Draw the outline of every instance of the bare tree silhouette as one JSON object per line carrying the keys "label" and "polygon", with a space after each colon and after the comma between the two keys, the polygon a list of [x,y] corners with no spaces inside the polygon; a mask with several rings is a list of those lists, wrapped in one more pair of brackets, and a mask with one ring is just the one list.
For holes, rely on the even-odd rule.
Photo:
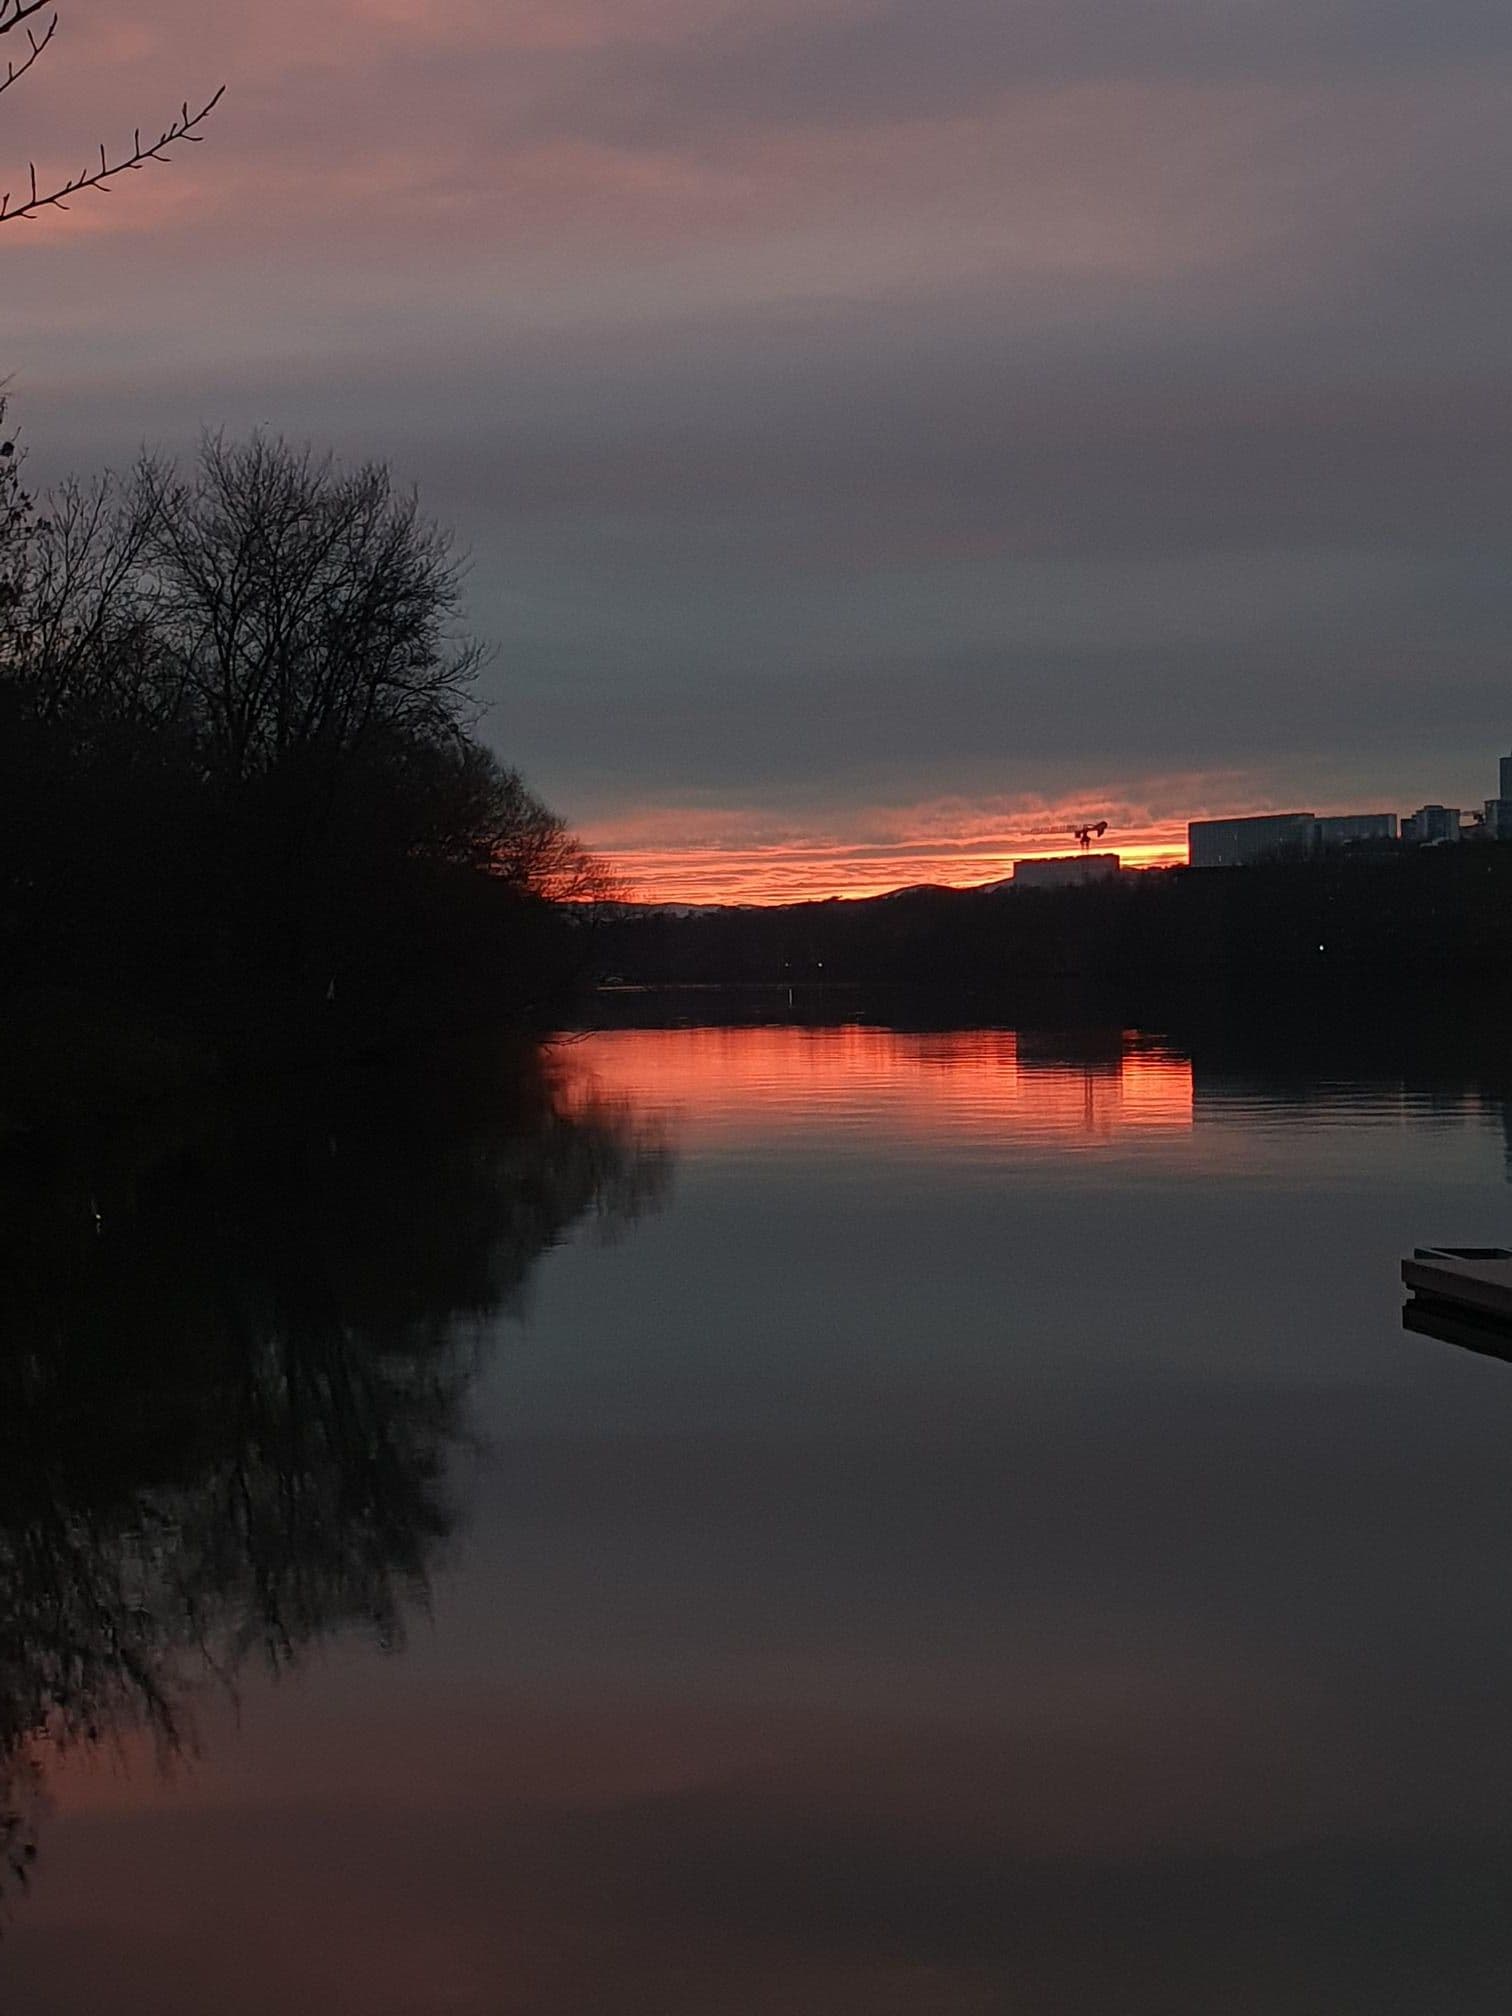
{"label": "bare tree silhouette", "polygon": [[[250,1044],[289,1054],[373,1051],[487,1018],[549,1018],[587,962],[589,906],[615,892],[612,879],[557,816],[475,736],[475,676],[485,656],[462,624],[462,569],[449,540],[379,463],[352,469],[280,440],[209,437],[185,474],[148,459],[127,479],[64,484],[34,501],[0,439],[0,1016],[28,988],[93,998],[116,1029],[130,1001],[244,1060]],[[14,1029],[0,1046],[0,1106],[21,1095]]]}
{"label": "bare tree silhouette", "polygon": [[[67,210],[72,196],[96,190],[108,193],[111,182],[121,174],[137,171],[148,164],[166,162],[173,147],[181,143],[197,144],[202,137],[198,130],[219,103],[226,87],[222,86],[197,110],[191,110],[188,100],[157,136],[144,138],[141,128],[134,129],[130,147],[111,153],[104,142],[99,143],[97,167],[92,159],[78,171],[55,182],[39,181],[35,162],[28,163],[27,184],[17,201],[10,190],[0,191],[0,224],[33,218],[47,208]],[[6,61],[0,81],[0,96],[12,88],[36,65],[55,38],[60,18],[52,0],[0,0],[0,38],[22,30],[26,53]]]}

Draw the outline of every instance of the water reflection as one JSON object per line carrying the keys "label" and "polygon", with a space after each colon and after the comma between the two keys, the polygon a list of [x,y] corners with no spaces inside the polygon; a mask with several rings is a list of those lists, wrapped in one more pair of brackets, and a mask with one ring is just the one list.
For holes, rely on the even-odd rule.
{"label": "water reflection", "polygon": [[834,1027],[780,1026],[637,1029],[602,1034],[594,1040],[595,1065],[614,1082],[634,1085],[637,1097],[680,1114],[699,1134],[792,1135],[882,1124],[927,1142],[947,1128],[956,1138],[1074,1140],[1079,1137],[1110,1140],[1136,1129],[1181,1130],[1192,1126],[1191,1060],[1154,1039],[1114,1026],[1069,1033],[991,1028],[917,1032],[853,1023]]}
{"label": "water reflection", "polygon": [[594,1050],[596,1069],[653,1106],[678,1114],[700,1138],[794,1141],[882,1125],[929,1144],[948,1131],[953,1140],[1116,1147],[1175,1146],[1175,1137],[1202,1130],[1201,1155],[1249,1168],[1262,1133],[1288,1134],[1309,1121],[1380,1130],[1496,1126],[1502,1138],[1505,1175],[1512,1183],[1512,1049],[1505,1040],[1506,1006],[1493,996],[1445,1003],[1300,996],[1295,1001],[1122,1004],[1056,1001],[1057,1020],[1010,1025],[947,1001],[948,1026],[907,1014],[897,1000],[838,995],[825,1021],[823,999],[800,1004],[805,1015],[710,990],[705,996],[650,993],[605,1003]]}
{"label": "water reflection", "polygon": [[250,1659],[278,1671],[321,1635],[353,1624],[385,1648],[401,1641],[406,1610],[424,1601],[429,1563],[452,1523],[443,1480],[487,1322],[520,1296],[537,1257],[586,1217],[619,1226],[657,1206],[670,1175],[667,1148],[624,1101],[597,1092],[563,1054],[451,1061],[423,1077],[322,1085],[298,1102],[63,1157],[12,1159],[0,1183],[0,1880],[24,1881],[32,1863],[48,1762],[73,1747],[144,1736],[162,1752],[176,1749],[207,1673],[229,1683]]}
{"label": "water reflection", "polygon": [[1473,1314],[1444,1307],[1414,1296],[1403,1305],[1402,1322],[1404,1330],[1467,1350],[1512,1363],[1512,1330],[1488,1320],[1478,1320]]}
{"label": "water reflection", "polygon": [[[1512,1946],[1503,1900],[1512,1877],[1512,1649],[1504,1627],[1512,1410],[1506,1367],[1401,1331],[1398,1260],[1416,1241],[1505,1239],[1503,1039],[1426,1041],[1277,1015],[1264,1025],[1090,1014],[1057,1028],[637,1030],[592,1037],[544,1105],[567,1140],[612,1089],[679,1122],[678,1207],[607,1251],[582,1240],[537,1273],[530,1321],[469,1388],[483,1310],[508,1298],[571,1201],[539,1209],[538,1148],[505,1152],[475,1212],[466,1101],[396,1178],[353,1176],[339,1203],[286,1154],[174,1152],[201,1176],[195,1212],[240,1180],[261,1202],[214,1215],[208,1262],[159,1240],[162,1268],[231,1279],[254,1305],[340,1307],[410,1381],[391,1432],[423,1584],[444,1480],[421,1460],[470,1424],[493,1456],[469,1472],[466,1537],[432,1579],[436,1623],[401,1661],[308,1659],[294,1687],[255,1684],[267,1640],[251,1571],[228,1574],[214,1643],[250,1644],[235,1734],[202,1707],[203,1767],[169,1788],[55,1768],[46,1876],[3,1953],[13,2001],[61,2016],[256,2016],[273,2007],[355,2016],[778,2015],[1154,2015],[1505,2016]],[[211,1416],[250,1374],[158,1376],[146,1343],[109,1389],[125,1430],[179,1388],[213,1395],[174,1429],[232,1457],[189,1465],[190,1484],[249,1466],[276,1542],[292,1410],[274,1379],[266,1462]],[[391,1602],[318,1599],[387,1630],[406,1613],[406,1554],[379,1535]],[[349,1123],[295,1129],[304,1158],[355,1153]],[[67,1263],[95,1266],[89,1186],[77,1186]],[[320,1422],[327,1357],[307,1346],[308,1416]],[[107,1241],[122,1209],[123,1184],[96,1196]],[[477,1225],[516,1227],[486,1267]],[[366,1503],[340,1461],[330,1503]],[[446,1424],[405,1408],[430,1382]],[[193,1677],[197,1644],[162,1663]]]}

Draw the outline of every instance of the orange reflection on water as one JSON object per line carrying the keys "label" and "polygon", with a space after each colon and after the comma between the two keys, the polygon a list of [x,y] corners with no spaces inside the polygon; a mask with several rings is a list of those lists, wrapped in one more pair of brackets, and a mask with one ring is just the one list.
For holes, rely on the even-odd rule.
{"label": "orange reflection on water", "polygon": [[980,1133],[1001,1137],[1059,1135],[1109,1138],[1134,1129],[1190,1129],[1193,1115],[1191,1062],[1117,1030],[1050,1040],[1010,1030],[915,1033],[853,1025],[835,1028],[759,1027],[621,1030],[585,1037],[576,1056],[598,1090],[626,1095],[640,1105],[671,1109],[693,1129],[768,1134],[806,1127],[878,1127],[920,1135]]}

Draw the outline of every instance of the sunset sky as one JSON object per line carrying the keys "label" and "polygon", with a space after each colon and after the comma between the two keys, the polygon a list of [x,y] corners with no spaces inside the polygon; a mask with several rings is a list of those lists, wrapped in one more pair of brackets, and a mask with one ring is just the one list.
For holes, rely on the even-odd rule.
{"label": "sunset sky", "polygon": [[148,0],[125,12],[73,0],[44,63],[0,103],[0,145],[15,189],[31,153],[60,170],[228,84],[204,145],[60,216],[0,235],[0,364],[37,481],[252,424],[390,461],[470,551],[470,621],[495,644],[485,734],[647,897],[764,900],[1001,876],[1016,855],[1064,851],[1078,819],[1105,816],[1126,859],[1173,858],[1190,815],[1271,807],[1346,810],[1479,803],[1512,741],[1509,386],[1512,10],[1473,0],[504,0],[271,0],[250,10]]}

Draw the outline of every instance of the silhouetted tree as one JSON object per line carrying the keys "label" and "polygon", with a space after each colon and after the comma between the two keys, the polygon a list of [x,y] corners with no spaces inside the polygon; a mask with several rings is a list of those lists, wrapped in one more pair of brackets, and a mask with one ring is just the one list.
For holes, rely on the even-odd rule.
{"label": "silhouetted tree", "polygon": [[457,632],[460,580],[447,535],[421,517],[414,497],[397,494],[387,470],[377,463],[346,471],[327,458],[258,435],[237,445],[209,436],[189,481],[147,462],[124,491],[116,522],[147,527],[148,566],[166,675],[195,714],[207,765],[222,786],[234,786],[311,751],[328,764],[349,756],[377,729],[430,737],[457,727],[484,653]]}
{"label": "silhouetted tree", "polygon": [[127,479],[66,484],[34,508],[8,458],[0,509],[10,508],[0,619],[0,948],[12,986],[67,987],[165,1009],[238,1044],[277,1028],[289,1042],[386,1043],[434,1022],[543,1003],[580,960],[582,933],[567,930],[562,908],[609,892],[604,872],[559,819],[472,735],[473,685],[485,653],[460,628],[461,574],[449,540],[377,464],[352,470],[278,440],[210,437],[187,475],[147,459]]}
{"label": "silhouetted tree", "polygon": [[558,903],[603,901],[618,893],[612,876],[603,862],[586,851],[560,817],[552,812],[526,786],[518,772],[503,765],[485,748],[463,736],[411,744],[406,754],[417,775],[416,811],[424,833],[419,848],[436,860],[481,871],[512,890]]}

